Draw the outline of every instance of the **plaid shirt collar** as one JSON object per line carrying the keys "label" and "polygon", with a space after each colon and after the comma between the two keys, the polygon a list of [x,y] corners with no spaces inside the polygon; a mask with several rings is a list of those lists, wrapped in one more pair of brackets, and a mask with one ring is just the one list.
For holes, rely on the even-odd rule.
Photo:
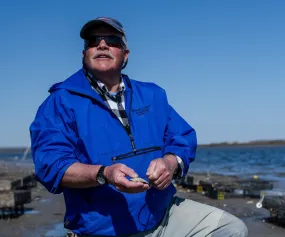
{"label": "plaid shirt collar", "polygon": [[90,72],[86,71],[86,76],[88,79],[92,87],[101,97],[104,101],[105,103],[112,111],[115,115],[120,121],[128,133],[130,133],[130,128],[128,118],[125,109],[125,104],[124,93],[125,87],[123,79],[121,75],[121,83],[120,83],[118,92],[114,95],[110,94],[108,91],[106,86],[100,81],[95,78]]}
{"label": "plaid shirt collar", "polygon": [[[106,93],[110,96],[114,96],[110,94],[105,84],[99,80],[94,77],[88,70],[86,70],[88,77],[87,75],[88,80],[92,80],[97,83],[98,86]],[[121,82],[119,86],[119,90],[116,92],[119,94],[123,94],[123,93],[125,90],[125,86],[124,81],[122,77],[122,74],[121,77]]]}

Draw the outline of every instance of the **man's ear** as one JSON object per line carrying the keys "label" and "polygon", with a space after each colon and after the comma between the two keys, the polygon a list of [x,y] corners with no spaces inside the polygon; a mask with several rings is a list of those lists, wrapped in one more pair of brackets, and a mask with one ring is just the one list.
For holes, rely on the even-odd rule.
{"label": "man's ear", "polygon": [[82,62],[83,68],[86,68],[85,62],[84,61],[85,57],[85,53],[86,53],[84,49],[82,52]]}
{"label": "man's ear", "polygon": [[130,55],[130,50],[128,49],[127,48],[124,52],[124,63],[126,63],[128,59],[129,53]]}

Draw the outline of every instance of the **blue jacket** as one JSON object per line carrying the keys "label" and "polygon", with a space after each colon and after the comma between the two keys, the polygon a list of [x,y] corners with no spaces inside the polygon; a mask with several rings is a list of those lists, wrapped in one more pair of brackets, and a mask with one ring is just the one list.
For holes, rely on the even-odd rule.
{"label": "blue jacket", "polygon": [[[35,118],[30,127],[32,153],[35,165],[35,170],[38,180],[46,187],[49,192],[57,194],[63,192],[66,204],[65,227],[78,234],[101,235],[125,235],[147,230],[157,225],[161,220],[176,191],[172,184],[166,189],[162,191],[152,188],[145,192],[134,194],[121,193],[111,185],[105,185],[92,188],[73,189],[61,187],[60,182],[69,166],[76,162],[99,165],[113,165],[112,157],[132,151],[130,138],[118,119],[108,108],[98,94],[93,90],[81,69],[63,82],[53,85],[50,89],[50,94],[39,108]],[[183,120],[168,103],[165,91],[155,84],[130,80],[127,76],[122,75],[126,86],[125,95],[126,111],[130,121],[131,131],[136,149],[154,146],[161,146],[161,150],[116,161],[122,163],[135,170],[139,176],[146,179],[146,172],[151,160],[161,157],[167,153],[173,153],[181,157],[184,163],[184,174],[188,172],[189,164],[195,157],[197,143],[195,130]]]}

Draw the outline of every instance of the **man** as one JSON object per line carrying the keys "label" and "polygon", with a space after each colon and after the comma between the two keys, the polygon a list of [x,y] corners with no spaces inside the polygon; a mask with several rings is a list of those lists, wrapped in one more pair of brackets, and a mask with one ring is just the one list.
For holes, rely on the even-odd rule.
{"label": "man", "polygon": [[100,17],[85,24],[79,34],[84,40],[83,67],[66,80],[51,87],[49,96],[39,108],[35,119],[30,127],[33,156],[36,174],[40,182],[52,193],[63,193],[66,203],[65,228],[71,230],[74,236],[210,236],[247,236],[247,229],[241,221],[229,214],[218,209],[188,200],[174,198],[175,189],[172,183],[173,178],[186,176],[190,162],[194,161],[197,144],[195,130],[168,104],[165,91],[155,84],[135,81],[120,72],[128,62],[129,51],[125,32],[120,22],[112,18]]}

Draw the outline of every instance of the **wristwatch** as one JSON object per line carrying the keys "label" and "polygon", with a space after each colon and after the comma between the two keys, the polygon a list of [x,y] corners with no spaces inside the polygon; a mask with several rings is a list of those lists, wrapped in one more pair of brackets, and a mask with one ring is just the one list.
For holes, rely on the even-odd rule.
{"label": "wristwatch", "polygon": [[104,175],[104,169],[107,167],[105,166],[101,166],[98,171],[98,173],[96,179],[97,182],[102,185],[107,184],[107,180],[105,176]]}

